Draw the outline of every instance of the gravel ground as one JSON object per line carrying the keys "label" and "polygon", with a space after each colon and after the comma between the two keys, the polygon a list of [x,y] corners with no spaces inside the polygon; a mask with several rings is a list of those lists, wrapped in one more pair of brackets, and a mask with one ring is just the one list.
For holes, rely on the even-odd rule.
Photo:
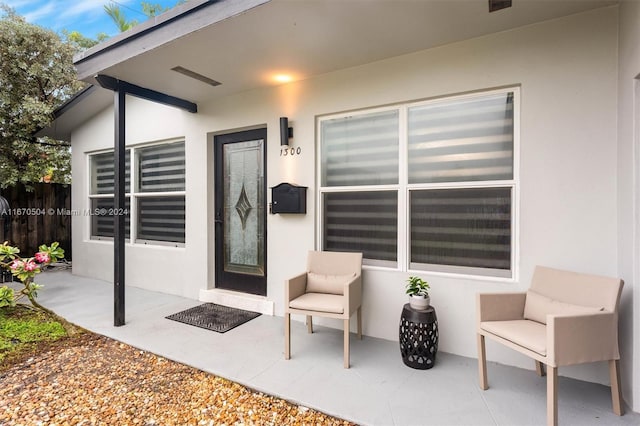
{"label": "gravel ground", "polygon": [[245,424],[268,425],[350,425],[350,423],[249,389],[230,381],[131,347],[108,338],[89,333],[51,347],[0,374],[0,425],[228,425]]}

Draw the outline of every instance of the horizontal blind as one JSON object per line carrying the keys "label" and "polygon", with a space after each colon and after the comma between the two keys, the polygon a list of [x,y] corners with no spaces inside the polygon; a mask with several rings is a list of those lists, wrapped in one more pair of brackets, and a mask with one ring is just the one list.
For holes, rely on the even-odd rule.
{"label": "horizontal blind", "polygon": [[397,220],[398,200],[397,191],[371,191],[369,192],[340,192],[323,194],[323,246],[324,250],[337,251],[362,252],[365,258],[386,261],[397,261]]}
{"label": "horizontal blind", "polygon": [[[112,150],[111,152],[96,154],[91,156],[91,194],[114,194],[114,154]],[[130,193],[131,163],[131,150],[125,150],[125,192]]]}
{"label": "horizontal blind", "polygon": [[321,136],[322,186],[343,186],[397,184],[398,178],[399,114],[397,110],[360,115],[322,121],[321,126]]}
{"label": "horizontal blind", "polygon": [[427,183],[473,181],[508,180],[513,179],[513,137],[514,127],[513,92],[499,94],[483,95],[471,98],[445,101],[409,108],[408,115],[408,167],[409,183]]}
{"label": "horizontal blind", "polygon": [[410,192],[411,263],[430,264],[485,268],[507,270],[511,269],[511,220],[512,192],[510,187],[492,188],[445,189],[429,190],[416,190]]}
{"label": "horizontal blind", "polygon": [[[114,237],[114,219],[113,215],[114,211],[114,200],[111,196],[110,198],[95,198],[91,199],[91,237]],[[125,218],[125,238],[129,238],[130,232],[130,197],[125,197],[125,209],[126,213]]]}
{"label": "horizontal blind", "polygon": [[137,239],[142,240],[161,241],[181,243],[185,243],[185,196],[161,196],[157,197],[142,197],[138,198],[137,209],[138,218],[137,227]]}
{"label": "horizontal blind", "polygon": [[137,150],[138,162],[139,184],[139,191],[144,192],[185,191],[185,149],[184,142],[171,143],[142,148]]}

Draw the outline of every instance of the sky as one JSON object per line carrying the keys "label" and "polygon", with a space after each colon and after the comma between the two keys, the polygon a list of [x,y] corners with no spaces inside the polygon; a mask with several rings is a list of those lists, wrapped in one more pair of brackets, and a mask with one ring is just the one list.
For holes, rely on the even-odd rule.
{"label": "sky", "polygon": [[[71,31],[78,31],[86,37],[95,38],[97,34],[103,32],[111,36],[118,34],[118,29],[105,12],[103,8],[111,0],[0,0],[0,3],[6,4],[14,9],[29,22],[60,32],[64,29]],[[119,4],[127,19],[135,19],[142,22],[148,18],[142,13],[141,0],[118,0],[113,2]],[[152,4],[159,4],[166,7],[173,7],[179,0],[146,0]]]}

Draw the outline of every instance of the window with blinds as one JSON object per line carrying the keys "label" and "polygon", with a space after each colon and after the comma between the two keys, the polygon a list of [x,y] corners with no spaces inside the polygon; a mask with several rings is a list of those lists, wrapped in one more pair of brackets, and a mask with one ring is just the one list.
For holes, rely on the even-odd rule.
{"label": "window with blinds", "polygon": [[328,120],[322,122],[322,185],[330,187],[343,186],[398,184],[398,172],[399,118],[397,110],[393,110]]}
{"label": "window with blinds", "polygon": [[397,191],[363,191],[361,192],[346,192],[324,193],[323,200],[323,216],[324,241],[323,247],[327,250],[335,251],[362,252],[365,258],[383,262],[397,262],[397,230],[398,200]]}
{"label": "window with blinds", "polygon": [[[127,198],[125,211],[127,215],[125,223],[128,238],[134,236],[133,240],[138,243],[154,243],[185,244],[185,150],[184,141],[134,148],[127,150],[126,163],[126,186]],[[91,226],[91,238],[113,238],[113,207],[114,177],[113,152],[90,155],[91,172],[90,201],[92,211]],[[131,186],[132,176],[134,181]]]}
{"label": "window with blinds", "polygon": [[[325,250],[362,252],[367,264],[397,266],[398,200],[398,190],[379,190],[381,185],[399,185],[399,110],[393,109],[324,120],[321,124],[321,183],[328,190],[323,193],[322,212],[323,246]],[[348,187],[348,192],[332,190]],[[377,190],[366,190],[372,187]]]}
{"label": "window with blinds", "polygon": [[408,108],[408,165],[409,183],[427,183],[477,181],[510,180],[513,176],[513,92],[488,96],[484,96],[463,100],[445,101]]}
{"label": "window with blinds", "polygon": [[[113,198],[115,186],[114,159],[114,152],[109,152],[92,155],[90,158],[90,172],[91,176],[90,191],[90,218],[91,234],[92,238],[113,238],[114,234],[114,198]],[[125,152],[125,183],[126,200],[125,235],[130,236],[130,210],[131,170],[131,150],[127,149]]]}
{"label": "window with blinds", "polygon": [[[92,237],[99,237],[114,238],[114,199],[112,195],[111,197],[91,199],[91,229]],[[125,235],[129,238],[131,227],[130,214],[131,210],[130,197],[126,197],[125,202],[125,209],[123,213],[125,213]]]}
{"label": "window with blinds", "polygon": [[323,249],[362,252],[368,265],[394,265],[403,270],[421,270],[512,278],[515,259],[514,209],[517,185],[516,152],[518,89],[506,89],[400,105],[396,107],[328,117],[319,119],[320,159],[320,221]]}
{"label": "window with blinds", "polygon": [[[90,164],[91,174],[91,195],[104,194],[114,194],[114,187],[115,183],[114,178],[114,152],[105,152],[107,153],[96,154],[91,156]],[[131,150],[125,150],[125,192],[130,193],[131,165]]]}
{"label": "window with blinds", "polygon": [[138,174],[139,192],[146,192],[185,191],[185,155],[184,142],[176,142],[178,143],[165,144],[137,149],[138,161]]}
{"label": "window with blinds", "polygon": [[511,221],[512,189],[507,187],[495,188],[439,189],[410,191],[410,269],[430,269],[444,271],[456,271],[454,267],[475,268],[474,274],[485,274],[479,271],[480,268],[487,269],[486,274],[502,276],[508,276],[511,268]]}
{"label": "window with blinds", "polygon": [[185,196],[170,196],[168,197],[142,197],[138,199],[138,217],[137,238],[140,240],[153,241],[165,241],[185,243]]}

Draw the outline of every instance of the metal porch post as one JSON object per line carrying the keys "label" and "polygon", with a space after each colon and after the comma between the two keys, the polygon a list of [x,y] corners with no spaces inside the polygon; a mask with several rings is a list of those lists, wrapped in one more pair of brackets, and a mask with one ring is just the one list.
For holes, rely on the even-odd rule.
{"label": "metal porch post", "polygon": [[100,86],[114,92],[115,129],[114,150],[114,278],[114,327],[125,325],[125,213],[125,157],[126,153],[125,146],[125,98],[127,94],[143,99],[182,109],[192,113],[197,113],[197,105],[189,101],[139,86],[105,75],[96,75],[95,78]]}
{"label": "metal porch post", "polygon": [[115,96],[114,102],[115,118],[114,173],[114,287],[114,326],[118,327],[125,324],[125,216],[123,213],[125,209],[125,104],[126,92],[120,87],[114,92]]}

